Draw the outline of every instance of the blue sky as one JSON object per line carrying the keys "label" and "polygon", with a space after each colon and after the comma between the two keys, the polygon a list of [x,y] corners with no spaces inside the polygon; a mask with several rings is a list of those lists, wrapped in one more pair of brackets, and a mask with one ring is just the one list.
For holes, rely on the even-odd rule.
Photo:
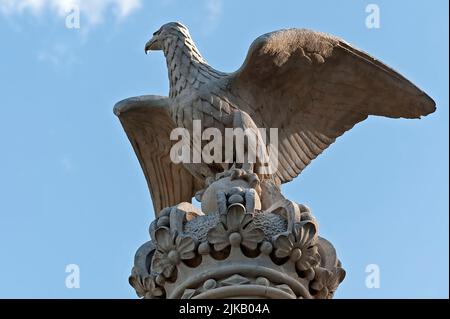
{"label": "blue sky", "polygon": [[[167,94],[169,85],[162,53],[144,54],[144,44],[162,24],[171,21],[180,21],[187,25],[201,52],[211,65],[222,71],[234,71],[241,65],[252,40],[264,33],[286,27],[303,27],[330,33],[341,37],[396,69],[429,94],[437,102],[437,112],[421,120],[397,120],[371,117],[346,134],[317,159],[294,181],[284,186],[285,195],[311,207],[320,224],[320,233],[335,245],[348,275],[336,293],[336,298],[393,298],[448,297],[449,148],[448,39],[448,1],[245,1],[203,0],[192,2],[177,0],[140,1],[132,0],[81,1],[80,29],[66,29],[64,0],[0,0],[0,91],[1,95],[0,144],[0,298],[136,298],[127,281],[136,249],[149,238],[147,231],[154,214],[145,180],[133,151],[112,109],[115,102],[127,97],[144,94]],[[80,289],[66,289],[65,266],[76,263],[80,268]],[[367,29],[365,8],[371,2],[380,7],[380,29]],[[367,289],[365,267],[376,263],[380,269],[380,289]]]}

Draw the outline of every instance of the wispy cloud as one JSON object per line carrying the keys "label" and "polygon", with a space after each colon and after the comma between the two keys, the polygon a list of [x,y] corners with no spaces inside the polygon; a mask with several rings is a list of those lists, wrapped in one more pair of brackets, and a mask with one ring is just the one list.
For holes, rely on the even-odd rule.
{"label": "wispy cloud", "polygon": [[38,16],[44,14],[42,13],[50,12],[63,19],[74,7],[78,8],[82,19],[90,26],[103,22],[105,15],[112,12],[117,19],[123,19],[127,17],[142,5],[141,0],[0,0],[0,14],[9,16],[26,14],[26,13]]}
{"label": "wispy cloud", "polygon": [[[0,18],[4,17],[7,22],[16,30],[20,31],[21,27],[19,23],[21,18],[47,18],[50,14],[61,20],[61,27],[65,27],[69,29],[80,29],[78,33],[82,44],[86,43],[87,36],[95,26],[100,24],[110,15],[118,21],[122,21],[128,17],[142,6],[142,0],[0,0]],[[57,69],[79,63],[79,60],[76,54],[76,45],[69,43],[64,39],[60,39],[52,44],[48,45],[36,50],[36,57],[37,61],[48,64]]]}
{"label": "wispy cloud", "polygon": [[203,29],[205,34],[210,34],[216,29],[219,24],[222,13],[223,4],[222,0],[205,0],[205,9],[206,11],[204,28]]}
{"label": "wispy cloud", "polygon": [[58,43],[49,48],[41,50],[37,52],[37,57],[38,61],[48,63],[57,69],[62,66],[69,66],[75,64],[79,62],[76,56],[68,46],[62,43]]}
{"label": "wispy cloud", "polygon": [[64,172],[68,173],[72,172],[73,168],[73,162],[71,158],[67,156],[63,156],[60,161],[61,166]]}
{"label": "wispy cloud", "polygon": [[131,14],[132,12],[141,7],[141,3],[140,0],[123,0],[121,1],[116,1],[117,9],[116,13],[119,18],[124,18]]}

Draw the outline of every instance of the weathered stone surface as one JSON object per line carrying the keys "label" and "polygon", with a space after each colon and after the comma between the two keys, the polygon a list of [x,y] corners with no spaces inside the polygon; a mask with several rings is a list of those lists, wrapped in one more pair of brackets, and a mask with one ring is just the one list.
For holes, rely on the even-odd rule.
{"label": "weathered stone surface", "polygon": [[[234,73],[223,73],[209,66],[198,51],[186,27],[178,23],[169,23],[162,26],[145,46],[146,51],[163,50],[167,63],[170,87],[169,97],[147,96],[131,98],[118,103],[114,110],[121,122],[139,159],[149,186],[157,218],[150,226],[150,240],[138,250],[130,281],[140,298],[211,298],[246,297],[281,298],[331,298],[345,275],[333,246],[318,235],[318,225],[309,208],[285,198],[280,191],[280,185],[297,177],[308,164],[345,132],[371,115],[399,118],[419,118],[435,111],[434,101],[410,82],[392,69],[340,39],[326,34],[302,29],[286,29],[265,34],[254,41],[241,68]],[[200,131],[215,127],[223,138],[218,149],[226,151],[226,128],[238,128],[256,133],[255,145],[247,141],[243,151],[247,155],[262,146],[263,152],[256,155],[255,161],[238,161],[238,147],[233,148],[232,160],[179,162],[173,160],[171,134],[176,127],[194,132],[195,120],[200,120]],[[264,143],[265,139],[259,128],[278,128],[278,137],[275,149]],[[192,146],[190,155],[206,145],[204,141],[197,144],[194,136],[189,136],[185,146]],[[200,210],[190,203],[193,196],[202,203]],[[266,154],[276,154],[267,162]],[[262,169],[268,167],[275,168],[269,172]]]}

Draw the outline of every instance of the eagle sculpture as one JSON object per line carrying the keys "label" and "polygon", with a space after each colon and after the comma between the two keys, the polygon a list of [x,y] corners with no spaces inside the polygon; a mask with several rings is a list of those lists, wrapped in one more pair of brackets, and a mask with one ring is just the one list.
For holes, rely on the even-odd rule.
{"label": "eagle sculpture", "polygon": [[173,144],[169,137],[172,130],[177,127],[192,129],[193,119],[201,120],[202,129],[213,127],[223,130],[227,127],[260,128],[278,128],[278,165],[276,170],[267,180],[273,188],[292,180],[299,175],[308,164],[344,133],[371,115],[383,116],[391,118],[419,118],[435,111],[435,103],[430,97],[397,72],[362,51],[355,48],[337,37],[304,29],[284,29],[259,36],[251,45],[244,63],[236,72],[230,73],[221,72],[208,65],[195,45],[186,27],[173,21],[162,26],[145,45],[145,51],[162,50],[166,59],[170,84],[169,96],[144,96],[127,99],[115,105],[115,113],[120,119],[138,157],[149,185],[156,215],[163,208],[183,202],[190,202],[196,193],[204,188],[207,179],[223,172],[230,168],[220,163],[206,164],[202,163],[182,164],[173,162],[170,157],[170,149]]}

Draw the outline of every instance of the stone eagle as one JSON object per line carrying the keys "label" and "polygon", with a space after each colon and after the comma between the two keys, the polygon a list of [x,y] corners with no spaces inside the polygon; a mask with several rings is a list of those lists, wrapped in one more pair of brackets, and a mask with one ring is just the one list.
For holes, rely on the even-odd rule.
{"label": "stone eagle", "polygon": [[192,128],[193,119],[201,120],[203,128],[214,127],[221,129],[235,125],[236,113],[251,119],[250,124],[260,128],[278,128],[278,167],[271,180],[277,185],[291,181],[301,173],[306,166],[340,136],[370,115],[412,119],[427,115],[435,111],[435,103],[430,97],[397,72],[360,50],[334,36],[304,29],[285,29],[262,35],[253,42],[242,66],[232,74],[217,71],[206,62],[195,45],[186,27],[179,23],[169,23],[162,26],[146,44],[145,51],[162,50],[166,59],[170,84],[169,96],[144,96],[127,99],[118,103],[114,111],[119,118],[133,146],[148,182],[156,215],[163,208],[183,202],[190,202],[197,191],[205,188],[205,179],[224,170],[223,166],[198,164],[186,165],[172,163],[169,154],[172,143],[169,138],[170,132],[177,127]]}

